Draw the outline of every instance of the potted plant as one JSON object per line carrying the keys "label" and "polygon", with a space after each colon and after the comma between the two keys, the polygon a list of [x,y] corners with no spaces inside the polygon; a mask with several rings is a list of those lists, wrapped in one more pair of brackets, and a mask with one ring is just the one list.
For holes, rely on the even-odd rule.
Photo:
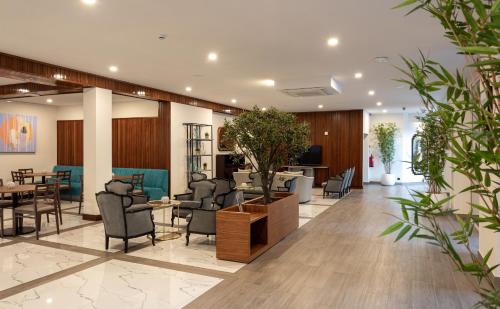
{"label": "potted plant", "polygon": [[263,202],[266,204],[271,202],[271,189],[277,170],[287,163],[296,159],[307,150],[309,137],[309,126],[305,123],[299,123],[293,114],[279,111],[275,108],[271,108],[267,111],[263,111],[256,106],[252,110],[241,113],[239,116],[230,122],[226,120],[224,127],[225,137],[235,142],[237,148],[236,152],[240,152],[245,156],[252,166],[255,171],[260,174],[264,198]]}
{"label": "potted plant", "polygon": [[381,160],[384,166],[385,172],[381,178],[381,184],[383,185],[390,186],[394,185],[396,181],[396,176],[390,172],[392,172],[392,164],[394,160],[395,150],[395,141],[396,135],[398,130],[395,123],[380,123],[375,126],[373,130],[374,131]]}
{"label": "potted plant", "polygon": [[[448,193],[441,190],[447,185],[443,177],[447,155],[448,143],[449,143],[446,125],[436,112],[429,112],[416,118],[421,122],[418,134],[420,144],[420,148],[412,162],[414,169],[424,176],[428,186],[427,191],[435,202],[442,200],[448,197]],[[450,207],[448,202],[446,206]]]}

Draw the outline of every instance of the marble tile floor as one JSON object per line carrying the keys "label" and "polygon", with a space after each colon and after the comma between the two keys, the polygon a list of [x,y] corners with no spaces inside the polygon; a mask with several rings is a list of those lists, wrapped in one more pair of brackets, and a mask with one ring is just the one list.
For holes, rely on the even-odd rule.
{"label": "marble tile floor", "polygon": [[181,308],[223,280],[222,279],[156,267],[115,260],[111,260],[76,273],[9,297],[0,301],[0,308],[42,308],[46,307],[59,308],[118,308],[122,309],[133,308]]}
{"label": "marble tile floor", "polygon": [[95,256],[42,246],[29,243],[20,242],[8,246],[0,247],[0,266],[1,270],[0,277],[0,290],[4,290],[23,283],[78,265],[82,263],[96,258]]}

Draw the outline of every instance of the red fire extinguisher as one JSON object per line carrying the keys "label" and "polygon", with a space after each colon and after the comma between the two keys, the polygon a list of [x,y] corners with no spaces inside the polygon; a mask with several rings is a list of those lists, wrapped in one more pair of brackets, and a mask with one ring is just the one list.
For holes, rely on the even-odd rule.
{"label": "red fire extinguisher", "polygon": [[372,153],[369,158],[369,167],[374,167],[374,157]]}

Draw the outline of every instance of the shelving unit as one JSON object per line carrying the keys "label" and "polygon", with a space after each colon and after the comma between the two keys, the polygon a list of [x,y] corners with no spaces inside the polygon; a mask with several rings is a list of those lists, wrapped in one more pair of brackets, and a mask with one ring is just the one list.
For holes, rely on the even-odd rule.
{"label": "shelving unit", "polygon": [[[192,173],[202,173],[206,174],[208,178],[213,178],[214,157],[213,154],[213,129],[212,125],[195,123],[182,123],[186,128],[186,152],[187,174],[187,183],[188,185],[191,178]],[[208,132],[209,138],[205,137]],[[206,168],[202,167],[206,164]]]}

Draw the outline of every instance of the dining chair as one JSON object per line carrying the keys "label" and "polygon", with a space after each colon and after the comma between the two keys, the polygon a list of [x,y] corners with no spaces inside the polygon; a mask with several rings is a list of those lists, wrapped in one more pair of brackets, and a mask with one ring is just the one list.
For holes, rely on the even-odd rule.
{"label": "dining chair", "polygon": [[23,216],[24,215],[32,216],[35,221],[35,227],[36,239],[39,240],[39,232],[41,229],[41,216],[44,214],[53,214],[55,218],[57,234],[59,234],[59,218],[60,212],[58,208],[59,202],[59,181],[54,181],[53,183],[43,184],[37,184],[34,193],[33,203],[29,205],[24,205],[17,207],[14,211],[16,217],[19,215]]}
{"label": "dining chair", "polygon": [[18,183],[20,185],[25,184],[24,177],[23,173],[19,171],[11,171],[12,181]]}
{"label": "dining chair", "polygon": [[133,189],[132,194],[135,195],[145,195],[144,186],[144,174],[133,174],[132,177],[131,184],[133,185]]}
{"label": "dining chair", "polygon": [[[0,194],[0,237],[4,238],[4,211],[3,213],[4,208],[9,208],[13,206],[11,201],[6,199],[5,194],[1,193],[3,194]],[[3,185],[3,179],[0,178],[0,187],[4,186]]]}
{"label": "dining chair", "polygon": [[[59,184],[59,196],[61,191],[67,191],[71,190],[72,186],[71,185],[71,174],[72,174],[71,170],[65,170],[61,171],[56,171],[56,179],[58,180]],[[61,226],[63,224],[62,219],[62,211],[61,202],[59,198],[58,205],[59,211],[60,213],[59,218]],[[70,199],[70,203],[72,202]]]}
{"label": "dining chair", "polygon": [[35,183],[35,178],[33,177],[25,177],[24,174],[32,174],[34,173],[34,169],[32,168],[27,168],[25,169],[18,169],[18,172],[21,172],[23,175],[23,179],[25,183],[27,179],[32,181],[29,183]]}

